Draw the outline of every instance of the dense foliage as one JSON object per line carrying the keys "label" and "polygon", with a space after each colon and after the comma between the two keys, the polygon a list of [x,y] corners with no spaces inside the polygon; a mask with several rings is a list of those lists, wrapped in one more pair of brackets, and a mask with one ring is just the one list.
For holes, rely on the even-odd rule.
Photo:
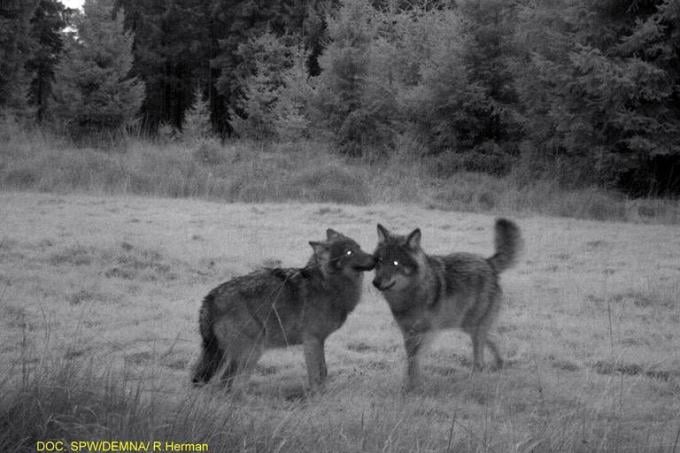
{"label": "dense foliage", "polygon": [[113,12],[113,2],[105,0],[84,0],[84,14],[74,19],[76,32],[66,40],[65,56],[58,65],[53,112],[55,119],[77,138],[105,133],[115,135],[133,125],[144,96],[144,86],[135,77],[128,77],[132,64],[132,37],[124,32],[122,15]]}
{"label": "dense foliage", "polygon": [[37,5],[36,1],[31,2],[25,1],[8,1],[0,3],[0,107],[15,114],[21,114],[26,105],[26,98],[23,94],[27,91],[28,85],[27,72],[25,66],[28,60],[31,41],[29,37],[30,19]]}
{"label": "dense foliage", "polygon": [[[461,170],[502,174],[513,172],[525,179],[552,177],[567,185],[593,184],[620,187],[633,194],[680,193],[680,3],[676,0],[543,0],[471,0],[412,2],[369,0],[209,0],[136,1],[117,0],[111,17],[85,15],[108,41],[132,42],[130,63],[114,76],[123,85],[107,87],[112,95],[136,78],[147,87],[140,104],[129,101],[126,116],[139,115],[143,132],[154,136],[160,128],[194,135],[210,126],[212,133],[273,141],[312,138],[334,143],[336,151],[352,156],[380,158],[408,147],[414,157],[428,159],[434,172],[445,176]],[[69,77],[82,76],[93,55],[77,57],[78,40],[66,39],[63,29],[70,16],[58,0],[36,0],[32,2],[5,1],[0,12],[2,52],[0,60],[0,109],[43,120],[52,101],[54,69],[60,60],[62,86]],[[62,98],[59,110],[94,117],[96,112],[78,107],[77,97]],[[124,19],[124,28],[103,25],[118,12],[116,23]],[[98,120],[91,120],[94,128],[110,126]],[[90,4],[105,4],[105,0],[91,0]]]}
{"label": "dense foliage", "polygon": [[55,75],[55,70],[60,58],[60,54],[64,47],[61,31],[66,27],[73,12],[64,7],[58,0],[39,0],[30,22],[30,37],[34,48],[24,67],[32,76],[28,93],[29,104],[34,107],[37,121],[42,123],[48,112]]}

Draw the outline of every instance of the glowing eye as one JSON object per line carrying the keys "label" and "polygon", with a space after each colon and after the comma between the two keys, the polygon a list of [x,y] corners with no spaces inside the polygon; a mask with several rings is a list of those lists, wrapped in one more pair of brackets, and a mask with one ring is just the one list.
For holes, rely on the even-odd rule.
{"label": "glowing eye", "polygon": [[393,265],[395,266],[399,266],[399,261],[395,260],[394,262],[393,260]]}
{"label": "glowing eye", "polygon": [[347,250],[346,253],[347,256],[349,256],[353,254],[353,251],[351,250]]}

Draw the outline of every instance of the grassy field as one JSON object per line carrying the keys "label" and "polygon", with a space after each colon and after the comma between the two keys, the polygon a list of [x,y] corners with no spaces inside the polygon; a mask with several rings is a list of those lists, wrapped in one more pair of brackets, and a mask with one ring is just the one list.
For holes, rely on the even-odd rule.
{"label": "grassy field", "polygon": [[35,440],[66,439],[173,440],[177,442],[208,442],[211,451],[298,451],[331,452],[376,451],[676,451],[680,423],[680,230],[673,226],[602,222],[525,215],[517,219],[528,245],[519,265],[502,276],[506,302],[498,327],[508,365],[502,372],[470,374],[471,345],[468,337],[455,331],[440,335],[424,361],[423,387],[413,394],[400,394],[404,355],[400,335],[381,296],[370,287],[371,273],[367,275],[363,300],[342,328],[327,340],[329,380],[325,393],[302,399],[305,374],[301,349],[267,351],[243,395],[234,397],[213,386],[197,390],[189,385],[189,369],[198,352],[197,313],[201,297],[216,284],[263,264],[303,265],[311,251],[306,241],[322,238],[328,226],[354,237],[367,251],[375,247],[377,221],[398,232],[421,226],[426,252],[468,251],[491,255],[493,217],[403,205],[267,204],[227,204],[198,200],[5,192],[0,194],[0,383],[0,451],[35,451]]}

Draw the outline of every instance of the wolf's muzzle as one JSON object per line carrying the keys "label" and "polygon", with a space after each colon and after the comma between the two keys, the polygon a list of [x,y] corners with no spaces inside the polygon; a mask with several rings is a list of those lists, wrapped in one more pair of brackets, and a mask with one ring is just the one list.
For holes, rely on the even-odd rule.
{"label": "wolf's muzzle", "polygon": [[370,255],[366,254],[366,258],[361,261],[357,263],[353,264],[353,266],[352,266],[355,270],[362,271],[369,271],[375,268],[375,262],[374,258]]}
{"label": "wolf's muzzle", "polygon": [[382,291],[386,291],[393,287],[396,283],[396,281],[392,281],[388,284],[386,285],[382,285],[382,284],[379,280],[374,279],[372,283],[378,290]]}

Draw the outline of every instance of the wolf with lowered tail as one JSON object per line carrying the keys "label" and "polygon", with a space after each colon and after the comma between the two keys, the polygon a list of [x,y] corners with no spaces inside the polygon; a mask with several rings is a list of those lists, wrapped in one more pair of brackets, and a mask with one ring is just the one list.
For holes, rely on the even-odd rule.
{"label": "wolf with lowered tail", "polygon": [[373,256],[361,250],[354,240],[329,228],[326,241],[312,241],[313,254],[304,268],[267,268],[234,278],[214,288],[203,300],[199,315],[199,328],[202,339],[201,356],[194,369],[192,380],[196,384],[208,382],[218,371],[228,388],[238,374],[246,374],[258,361],[265,349],[303,344],[310,387],[315,391],[327,376],[324,348],[324,342],[329,335],[341,327],[360,300],[362,290],[363,272],[373,268]]}

